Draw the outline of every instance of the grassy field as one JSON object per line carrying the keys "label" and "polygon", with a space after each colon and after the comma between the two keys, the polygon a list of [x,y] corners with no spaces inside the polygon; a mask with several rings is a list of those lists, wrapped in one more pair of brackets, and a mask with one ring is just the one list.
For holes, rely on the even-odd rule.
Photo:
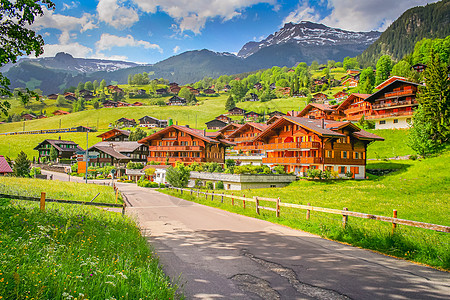
{"label": "grassy field", "polygon": [[[371,176],[372,180],[356,181],[343,180],[324,182],[300,180],[284,188],[256,189],[240,191],[235,191],[234,195],[250,197],[259,196],[275,198],[280,197],[282,202],[302,204],[310,203],[314,206],[338,209],[346,207],[351,211],[388,216],[392,216],[393,210],[397,209],[399,218],[450,226],[450,207],[448,201],[450,197],[450,174],[447,167],[450,162],[450,151],[441,156],[420,161],[410,161],[370,162],[368,168],[381,168],[398,169],[398,171],[382,177]],[[275,217],[273,212],[265,211],[258,216],[252,203],[247,203],[247,209],[243,210],[241,202],[237,200],[238,206],[231,206],[229,200],[224,203],[190,197],[186,192],[183,198],[250,216],[260,218],[318,234],[325,237],[368,249],[372,249],[391,255],[449,270],[450,266],[450,237],[448,233],[442,233],[404,226],[400,226],[393,236],[391,232],[392,226],[388,223],[349,217],[349,227],[342,229],[342,217],[312,211],[312,218],[308,222],[305,218],[305,211],[283,208],[279,220]],[[273,203],[262,203],[261,205],[273,206]],[[175,192],[165,191],[166,193],[180,195]]]}
{"label": "grassy field", "polygon": [[[45,212],[40,212],[38,203],[14,200],[0,199],[0,299],[167,299],[182,298],[182,295],[176,295],[176,287],[159,267],[158,260],[149,247],[145,238],[141,236],[139,229],[133,220],[120,214],[92,207],[47,203]],[[79,184],[28,179],[1,178],[0,190],[10,192],[35,194],[41,190],[47,191],[49,197],[82,200],[90,200],[91,196],[99,192],[101,201],[111,202],[114,196],[113,188],[91,185],[81,187]]]}
{"label": "grassy field", "polygon": [[384,138],[386,141],[377,141],[369,145],[368,148],[367,159],[374,159],[393,158],[399,156],[403,156],[411,154],[414,154],[414,152],[408,145],[408,129],[381,129],[379,130],[367,130],[373,133]]}

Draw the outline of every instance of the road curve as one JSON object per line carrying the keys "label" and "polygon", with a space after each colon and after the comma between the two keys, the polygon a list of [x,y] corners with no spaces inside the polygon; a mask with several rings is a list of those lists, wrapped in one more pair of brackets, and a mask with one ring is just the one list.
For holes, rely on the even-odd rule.
{"label": "road curve", "polygon": [[136,217],[146,237],[155,249],[166,273],[181,285],[181,290],[188,299],[447,299],[450,294],[450,274],[365,250],[322,239],[317,236],[264,221],[235,214],[190,202],[131,184],[117,184],[119,189],[126,197],[129,205],[126,211]]}

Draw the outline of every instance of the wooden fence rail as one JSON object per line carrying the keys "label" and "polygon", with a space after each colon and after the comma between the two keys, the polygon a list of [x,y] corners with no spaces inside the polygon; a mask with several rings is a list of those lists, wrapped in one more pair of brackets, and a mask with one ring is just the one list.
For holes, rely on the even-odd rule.
{"label": "wooden fence rail", "polygon": [[67,200],[49,199],[45,198],[45,194],[46,193],[42,192],[40,197],[33,197],[13,195],[4,194],[0,194],[0,198],[4,198],[16,200],[23,200],[40,202],[40,206],[41,210],[45,210],[45,203],[47,202],[51,202],[67,204],[73,204],[93,206],[114,207],[122,208],[122,215],[125,215],[126,203],[121,204],[113,203],[86,202],[83,201]]}
{"label": "wooden fence rail", "polygon": [[[397,210],[393,210],[393,217],[382,216],[350,211],[345,207],[341,210],[311,206],[311,204],[305,205],[281,202],[280,198],[269,198],[256,196],[253,198],[242,197],[231,194],[223,194],[204,192],[197,189],[197,198],[199,194],[205,195],[205,200],[210,195],[212,196],[221,197],[223,203],[223,198],[231,198],[233,206],[235,200],[242,200],[245,208],[245,201],[254,202],[256,207],[256,212],[258,215],[260,210],[276,211],[276,216],[280,217],[280,208],[283,207],[307,210],[306,219],[309,220],[312,211],[334,214],[343,216],[342,221],[344,228],[348,223],[348,216],[366,219],[369,219],[386,222],[393,224],[393,233],[398,225],[404,225],[437,231],[441,232],[450,233],[450,226],[441,225],[428,223],[397,218]],[[268,207],[260,205],[260,201],[275,202],[277,207]],[[176,190],[181,193],[184,191],[180,188],[170,187],[170,189]],[[193,192],[191,188],[191,196]]]}

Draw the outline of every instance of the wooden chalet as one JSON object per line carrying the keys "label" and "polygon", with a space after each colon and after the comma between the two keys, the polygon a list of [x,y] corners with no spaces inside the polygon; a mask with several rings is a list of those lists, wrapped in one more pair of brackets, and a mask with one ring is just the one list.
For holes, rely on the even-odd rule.
{"label": "wooden chalet", "polygon": [[175,95],[176,96],[173,96],[169,99],[168,100],[166,104],[170,106],[183,106],[187,104],[187,102],[185,98],[182,98]]}
{"label": "wooden chalet", "polygon": [[35,115],[30,113],[25,113],[27,114],[23,114],[22,117],[23,120],[32,120],[36,118],[36,116]]}
{"label": "wooden chalet", "polygon": [[76,96],[76,94],[71,92],[65,92],[63,95],[64,97],[69,96],[77,97]]}
{"label": "wooden chalet", "polygon": [[250,120],[257,121],[259,117],[263,116],[262,115],[258,113],[251,111],[250,112],[246,112],[244,115],[245,119],[248,121]]}
{"label": "wooden chalet", "polygon": [[192,88],[191,90],[190,88],[190,92],[194,95],[199,95],[200,93],[201,92],[197,89]]}
{"label": "wooden chalet", "polygon": [[270,84],[269,88],[272,90],[276,89],[276,85],[277,84],[273,83],[271,84]]}
{"label": "wooden chalet", "polygon": [[333,98],[338,102],[339,102],[346,99],[348,96],[349,95],[345,92],[341,91],[338,92],[333,95]]}
{"label": "wooden chalet", "polygon": [[252,102],[260,101],[260,99],[259,99],[257,94],[253,93],[250,93],[250,98],[247,99],[247,101],[254,101]]}
{"label": "wooden chalet", "polygon": [[177,86],[180,84],[173,82],[171,83],[169,83],[169,87]]}
{"label": "wooden chalet", "polygon": [[130,131],[122,130],[114,128],[97,136],[98,137],[102,139],[102,141],[128,141],[129,135],[130,135]]}
{"label": "wooden chalet", "polygon": [[50,139],[46,139],[37,145],[33,150],[37,150],[39,152],[38,161],[43,163],[43,158],[48,158],[50,155],[51,148],[55,148],[57,152],[57,159],[70,159],[77,154],[75,153],[84,150],[76,143],[72,141],[61,140],[61,139],[56,140]]}
{"label": "wooden chalet", "polygon": [[313,119],[317,119],[336,120],[340,119],[339,115],[335,112],[337,111],[328,105],[316,103],[309,103],[305,108],[296,115],[296,117],[308,118]]}
{"label": "wooden chalet", "polygon": [[246,155],[250,156],[261,155],[263,154],[261,146],[263,144],[260,142],[254,142],[253,140],[262,132],[269,126],[265,124],[256,123],[252,122],[248,122],[227,136],[227,140],[229,140],[237,145],[232,149],[237,151],[246,153]]}
{"label": "wooden chalet", "polygon": [[120,123],[124,124],[123,125],[123,126],[128,127],[132,127],[136,126],[136,122],[135,119],[127,118],[123,117],[119,119],[115,122]]}
{"label": "wooden chalet", "polygon": [[382,89],[388,85],[392,83],[397,80],[409,81],[408,80],[408,79],[404,77],[398,76],[392,76],[374,88],[375,89],[377,90]]}
{"label": "wooden chalet", "polygon": [[266,125],[269,125],[273,123],[281,117],[283,116],[275,115],[271,117],[270,116],[269,120],[266,121]]}
{"label": "wooden chalet", "polygon": [[126,107],[131,106],[131,104],[126,102],[120,101],[117,102],[117,107]]}
{"label": "wooden chalet", "polygon": [[178,94],[181,89],[181,87],[177,85],[174,85],[169,87],[169,92],[174,94]]}
{"label": "wooden chalet", "polygon": [[43,119],[48,117],[47,116],[43,114],[40,115],[35,118],[39,119]]}
{"label": "wooden chalet", "polygon": [[139,123],[141,127],[158,127],[162,128],[167,127],[168,121],[166,120],[160,120],[156,118],[149,116],[145,116],[139,119]]}
{"label": "wooden chalet", "polygon": [[135,102],[131,105],[134,106],[143,106],[143,103],[139,102]]}
{"label": "wooden chalet", "polygon": [[314,100],[312,101],[319,102],[325,102],[328,98],[328,96],[326,94],[322,93],[317,93],[313,95],[312,95]]}
{"label": "wooden chalet", "polygon": [[232,122],[232,119],[229,117],[223,114],[222,114],[218,116],[214,119],[220,120],[226,123],[227,123],[227,124]]}
{"label": "wooden chalet", "polygon": [[167,163],[174,165],[178,162],[182,162],[188,164],[195,162],[199,163],[208,162],[216,162],[222,164],[225,162],[225,148],[233,144],[224,139],[223,133],[214,133],[215,137],[208,137],[206,132],[190,128],[185,126],[172,125],[139,141],[139,143],[147,145],[149,149],[148,162],[154,161],[162,163]]}
{"label": "wooden chalet", "polygon": [[74,102],[72,101],[77,101],[77,97],[76,96],[68,95],[63,97],[68,101]]}
{"label": "wooden chalet", "polygon": [[416,64],[411,67],[414,71],[419,72],[419,73],[424,71],[427,67],[427,65],[419,63]]}
{"label": "wooden chalet", "polygon": [[226,138],[228,138],[228,136],[239,128],[243,126],[242,124],[233,123],[229,123],[229,124],[222,128],[217,131],[223,133]]}
{"label": "wooden chalet", "polygon": [[419,84],[403,80],[397,79],[391,81],[389,78],[390,83],[384,84],[386,83],[379,84],[382,88],[365,99],[365,101],[371,103],[372,107],[372,111],[370,116],[366,116],[366,118],[375,121],[375,129],[382,129],[408,128],[413,114],[418,105],[416,98]]}
{"label": "wooden chalet", "polygon": [[118,103],[114,101],[108,100],[104,102],[103,103],[103,107],[107,108],[111,108],[119,106],[118,105]]}
{"label": "wooden chalet", "polygon": [[263,86],[262,85],[259,81],[258,83],[254,84],[254,88],[258,90],[262,89]]}
{"label": "wooden chalet", "polygon": [[360,120],[362,116],[367,116],[371,115],[372,111],[372,107],[371,103],[365,101],[371,94],[363,94],[353,93],[347,97],[347,99],[342,102],[335,110],[340,113],[341,119],[345,119],[349,121],[356,121]]}
{"label": "wooden chalet", "polygon": [[223,91],[227,92],[231,90],[231,86],[227,84],[227,85],[224,86]]}
{"label": "wooden chalet", "polygon": [[156,89],[155,91],[157,95],[164,95],[168,93],[167,89],[163,88],[159,89]]}
{"label": "wooden chalet", "polygon": [[361,73],[360,72],[360,70],[352,69],[348,69],[346,73],[349,75],[353,75]]}
{"label": "wooden chalet", "polygon": [[340,83],[342,84],[340,85],[344,86],[348,86],[350,88],[357,87],[359,82],[359,81],[352,77],[349,77]]}
{"label": "wooden chalet", "polygon": [[215,94],[216,92],[216,91],[210,88],[203,90],[203,93],[208,95]]}
{"label": "wooden chalet", "polygon": [[56,116],[61,115],[66,115],[70,114],[69,112],[61,110],[57,110],[52,113],[52,114]]}
{"label": "wooden chalet", "polygon": [[0,155],[0,176],[4,176],[13,173],[13,171],[3,155]]}
{"label": "wooden chalet", "polygon": [[224,128],[228,123],[223,121],[219,119],[216,119],[209,121],[205,123],[207,125],[207,129],[216,130]]}
{"label": "wooden chalet", "polygon": [[348,172],[352,172],[354,179],[365,179],[366,153],[367,145],[373,141],[385,139],[362,130],[350,122],[340,122],[322,119],[318,120],[306,118],[283,116],[273,123],[253,139],[253,143],[263,143],[258,148],[265,152],[267,156],[262,159],[263,163],[272,167],[278,165],[284,166],[286,171],[305,176],[308,169],[330,170],[336,172],[342,177]]}
{"label": "wooden chalet", "polygon": [[55,100],[57,99],[59,95],[57,94],[51,94],[47,96],[48,99]]}
{"label": "wooden chalet", "polygon": [[238,107],[235,107],[233,108],[229,110],[228,109],[228,114],[231,115],[244,115],[246,112],[246,110]]}
{"label": "wooden chalet", "polygon": [[93,96],[93,92],[89,90],[83,89],[79,91],[79,94],[83,97],[89,96]]}
{"label": "wooden chalet", "polygon": [[110,93],[114,93],[123,95],[124,94],[124,90],[117,86],[113,85],[109,85],[108,84],[107,89]]}

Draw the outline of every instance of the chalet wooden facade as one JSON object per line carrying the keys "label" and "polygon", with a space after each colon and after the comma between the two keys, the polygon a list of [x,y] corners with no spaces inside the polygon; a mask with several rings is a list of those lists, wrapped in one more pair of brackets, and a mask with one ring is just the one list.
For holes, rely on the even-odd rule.
{"label": "chalet wooden facade", "polygon": [[157,95],[164,95],[168,93],[167,89],[163,88],[159,89],[156,89],[155,91]]}
{"label": "chalet wooden facade", "polygon": [[339,102],[346,99],[348,96],[349,95],[345,92],[341,91],[338,92],[333,95],[334,101],[335,99],[338,103]]}
{"label": "chalet wooden facade", "polygon": [[282,116],[287,115],[279,111],[273,111],[268,114],[268,115],[270,118],[274,116]]}
{"label": "chalet wooden facade", "polygon": [[246,112],[244,115],[244,116],[247,122],[248,121],[257,121],[259,117],[263,116],[258,113],[251,111],[250,112]]}
{"label": "chalet wooden facade", "polygon": [[410,67],[415,71],[418,72],[423,72],[427,67],[427,65],[419,63],[416,64]]}
{"label": "chalet wooden facade", "polygon": [[174,94],[178,94],[181,89],[182,88],[177,85],[174,85],[169,87],[169,92]]}
{"label": "chalet wooden facade", "polygon": [[229,110],[228,109],[228,114],[231,115],[244,115],[246,112],[246,110],[238,107],[235,107],[233,108]]}
{"label": "chalet wooden facade", "polygon": [[357,87],[359,83],[360,82],[356,79],[352,77],[350,77],[346,79],[340,83],[344,86],[348,86],[350,88]]}
{"label": "chalet wooden facade", "polygon": [[52,114],[56,116],[59,115],[66,115],[70,114],[69,112],[61,110],[57,110],[52,113]]}
{"label": "chalet wooden facade", "polygon": [[219,130],[218,131],[224,134],[224,135],[227,139],[228,136],[239,128],[243,126],[242,124],[232,123],[231,123],[227,125],[226,126]]}
{"label": "chalet wooden facade", "polygon": [[168,163],[174,165],[178,162],[182,162],[188,164],[195,162],[201,163],[206,162],[215,162],[223,164],[225,160],[225,148],[233,144],[223,139],[223,135],[216,132],[214,137],[208,137],[206,132],[184,126],[172,125],[139,141],[139,143],[147,145],[149,149],[148,162],[153,161],[163,163]]}
{"label": "chalet wooden facade", "polygon": [[330,106],[325,104],[313,103],[309,103],[303,110],[296,115],[298,117],[303,117],[313,119],[317,119],[336,120],[340,119],[341,116],[339,115],[335,109]]}
{"label": "chalet wooden facade", "polygon": [[354,179],[365,179],[366,152],[368,144],[373,141],[385,139],[362,130],[350,122],[340,122],[328,120],[316,120],[307,118],[291,117],[284,116],[272,124],[256,137],[252,142],[263,144],[257,148],[265,152],[267,156],[262,159],[263,163],[271,166],[280,165],[284,166],[286,171],[305,176],[308,169],[330,170],[336,172],[341,176],[345,176],[346,172],[352,172]]}
{"label": "chalet wooden facade", "polygon": [[170,106],[183,106],[187,104],[187,102],[185,98],[182,98],[175,95],[176,96],[173,96],[169,99],[168,100],[166,104]]}
{"label": "chalet wooden facade", "polygon": [[123,126],[128,127],[132,127],[136,126],[136,122],[135,119],[127,118],[123,117],[119,119],[115,122],[120,123],[124,124],[123,125]]}
{"label": "chalet wooden facade", "polygon": [[223,121],[219,119],[215,119],[210,121],[209,121],[205,123],[207,125],[207,129],[214,130],[216,130],[224,128],[228,123]]}
{"label": "chalet wooden facade", "polygon": [[371,115],[365,118],[375,121],[375,129],[382,129],[408,128],[414,111],[418,106],[418,102],[416,96],[419,84],[398,79],[391,80],[387,79],[391,83],[381,84],[382,88],[365,99],[365,101],[370,103],[372,107]]}
{"label": "chalet wooden facade", "polygon": [[367,116],[371,115],[372,111],[372,107],[371,103],[365,101],[371,94],[362,94],[354,93],[349,95],[346,100],[339,105],[336,110],[343,115],[341,119],[345,119],[351,121],[356,121],[360,120],[362,116]]}
{"label": "chalet wooden facade", "polygon": [[166,120],[160,120],[154,117],[149,116],[145,116],[139,119],[140,128],[141,127],[158,127],[163,128],[167,127],[168,123],[168,121]]}
{"label": "chalet wooden facade", "polygon": [[248,122],[227,136],[227,140],[229,140],[237,145],[232,149],[240,152],[244,152],[245,154],[250,156],[259,155],[263,154],[261,146],[263,144],[260,142],[254,142],[253,140],[262,132],[269,126],[265,124],[256,123],[252,122]]}
{"label": "chalet wooden facade", "polygon": [[322,103],[326,101],[328,98],[326,94],[322,93],[317,93],[313,95],[313,97],[312,101],[317,102],[322,102]]}
{"label": "chalet wooden facade", "polygon": [[30,113],[25,113],[27,114],[23,114],[22,117],[23,120],[31,120],[36,119],[36,116],[35,115]]}
{"label": "chalet wooden facade", "polygon": [[54,148],[57,152],[57,160],[62,159],[70,159],[77,154],[75,153],[84,150],[76,143],[72,141],[47,139],[37,145],[33,150],[37,150],[39,154],[38,157],[38,162],[43,162],[44,157],[47,161],[50,156],[51,149]]}
{"label": "chalet wooden facade", "polygon": [[106,100],[108,101],[103,102],[103,107],[108,108],[118,107],[118,103],[116,101]]}
{"label": "chalet wooden facade", "polygon": [[58,94],[50,94],[46,97],[51,100],[56,100],[58,98]]}
{"label": "chalet wooden facade", "polygon": [[102,139],[102,141],[128,141],[129,135],[130,135],[130,131],[122,130],[114,128],[97,136],[98,137]]}
{"label": "chalet wooden facade", "polygon": [[209,95],[215,94],[216,92],[216,91],[210,88],[203,90],[203,93]]}
{"label": "chalet wooden facade", "polygon": [[215,118],[215,119],[219,120],[223,122],[227,123],[227,124],[232,122],[232,119],[229,117],[223,114],[220,115]]}

